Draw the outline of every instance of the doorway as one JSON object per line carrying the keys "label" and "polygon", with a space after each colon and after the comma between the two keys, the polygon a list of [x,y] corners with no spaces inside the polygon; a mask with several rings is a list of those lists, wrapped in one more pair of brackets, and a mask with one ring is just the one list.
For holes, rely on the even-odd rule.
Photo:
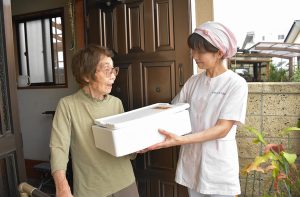
{"label": "doorway", "polygon": [[[87,8],[86,15],[88,23],[87,34],[87,42],[99,44],[107,47],[113,50],[115,54],[114,61],[115,66],[120,67],[120,71],[113,88],[112,94],[120,98],[126,111],[161,102],[169,103],[180,90],[186,80],[192,75],[193,71],[192,61],[186,40],[191,31],[191,1],[169,0],[151,0],[137,1],[127,0],[122,3],[111,4],[109,5],[100,3],[96,0],[87,0]],[[139,191],[141,197],[183,197],[187,196],[187,189],[175,183],[174,179],[175,175],[178,156],[179,146],[170,148],[153,151],[143,154],[139,154],[133,162],[135,173],[137,180]]]}

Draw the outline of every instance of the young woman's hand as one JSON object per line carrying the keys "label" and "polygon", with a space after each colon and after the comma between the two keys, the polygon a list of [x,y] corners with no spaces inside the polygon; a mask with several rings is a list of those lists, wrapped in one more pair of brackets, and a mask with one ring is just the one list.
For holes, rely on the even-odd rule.
{"label": "young woman's hand", "polygon": [[148,152],[150,150],[154,150],[162,148],[167,148],[173,146],[181,145],[182,143],[182,136],[179,136],[162,129],[158,129],[159,133],[165,136],[165,140],[164,141],[153,145],[147,148]]}

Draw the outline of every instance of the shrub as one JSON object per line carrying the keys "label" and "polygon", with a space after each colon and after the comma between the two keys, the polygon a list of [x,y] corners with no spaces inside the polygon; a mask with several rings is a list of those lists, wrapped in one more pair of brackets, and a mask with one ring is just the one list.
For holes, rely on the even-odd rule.
{"label": "shrub", "polygon": [[291,79],[292,81],[296,82],[300,82],[300,68],[297,68],[294,73]]}
{"label": "shrub", "polygon": [[[252,133],[256,135],[257,138],[253,142],[257,144],[260,142],[264,145],[264,149],[263,153],[255,158],[253,162],[249,164],[242,169],[242,173],[246,174],[252,171],[264,173],[268,175],[271,180],[271,184],[268,191],[262,196],[267,197],[272,196],[279,197],[286,196],[290,197],[295,196],[300,196],[300,175],[295,162],[297,158],[297,155],[293,153],[288,153],[285,149],[282,144],[275,144],[273,143],[267,144],[264,139],[263,134],[259,132],[253,128],[247,127],[246,129]],[[296,127],[292,127],[284,129],[283,134],[286,135],[292,131],[300,131],[300,128]]]}
{"label": "shrub", "polygon": [[284,82],[288,81],[287,72],[287,71],[282,68],[279,68],[279,69],[274,66],[274,64],[270,64],[269,73],[269,77],[268,81],[271,82]]}

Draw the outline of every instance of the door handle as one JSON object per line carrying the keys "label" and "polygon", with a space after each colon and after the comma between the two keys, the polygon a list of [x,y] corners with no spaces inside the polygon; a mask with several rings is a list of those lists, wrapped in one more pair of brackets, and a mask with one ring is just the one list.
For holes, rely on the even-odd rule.
{"label": "door handle", "polygon": [[183,86],[184,85],[183,72],[183,65],[181,62],[178,66],[179,72],[179,86]]}

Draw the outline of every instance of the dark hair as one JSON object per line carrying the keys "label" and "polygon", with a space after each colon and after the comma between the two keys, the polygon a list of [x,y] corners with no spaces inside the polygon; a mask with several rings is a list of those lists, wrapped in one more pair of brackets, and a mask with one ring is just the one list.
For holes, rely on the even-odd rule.
{"label": "dark hair", "polygon": [[192,33],[188,38],[187,42],[189,47],[190,48],[194,50],[199,50],[201,52],[210,52],[215,53],[219,51],[219,49],[214,46],[210,43],[204,38],[200,35],[196,33]]}
{"label": "dark hair", "polygon": [[100,60],[105,56],[109,57],[113,57],[113,52],[107,48],[103,47],[93,44],[92,44],[87,47],[83,49],[81,49],[75,53],[72,59],[72,71],[75,78],[78,83],[83,86],[88,84],[89,83],[85,80],[86,78],[90,79],[95,80],[95,75],[97,66]]}

